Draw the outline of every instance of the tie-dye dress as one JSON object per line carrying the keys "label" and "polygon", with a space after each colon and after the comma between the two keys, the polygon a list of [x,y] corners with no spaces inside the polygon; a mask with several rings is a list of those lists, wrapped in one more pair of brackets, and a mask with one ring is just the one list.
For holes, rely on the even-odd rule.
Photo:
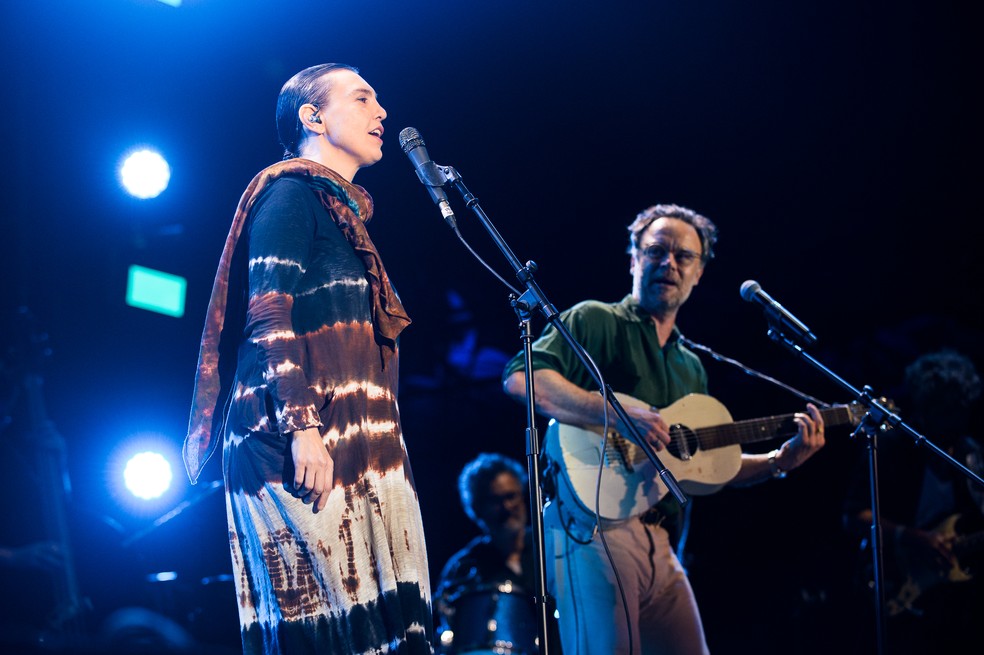
{"label": "tie-dye dress", "polygon": [[[351,220],[353,211],[371,213],[371,202],[360,188],[333,177],[334,194],[315,194],[310,178],[283,176],[267,185],[246,218],[240,242],[248,245],[248,257],[233,259],[229,274],[230,308],[237,278],[248,258],[248,306],[224,428],[223,461],[231,547],[244,649],[247,654],[429,653],[433,627],[425,545],[419,506],[402,435],[397,400],[398,359],[395,341],[387,345],[374,328],[373,291],[365,263],[329,213],[332,205]],[[317,426],[334,461],[335,480],[325,508],[318,513],[285,490],[284,481],[293,479],[289,432]]]}

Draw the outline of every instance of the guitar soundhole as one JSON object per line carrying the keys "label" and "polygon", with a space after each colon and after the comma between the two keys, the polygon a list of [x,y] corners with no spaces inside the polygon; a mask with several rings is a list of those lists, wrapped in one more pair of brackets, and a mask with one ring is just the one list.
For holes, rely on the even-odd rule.
{"label": "guitar soundhole", "polygon": [[674,424],[669,427],[671,439],[668,450],[673,456],[681,460],[689,460],[697,452],[699,445],[696,433],[686,426],[679,424]]}

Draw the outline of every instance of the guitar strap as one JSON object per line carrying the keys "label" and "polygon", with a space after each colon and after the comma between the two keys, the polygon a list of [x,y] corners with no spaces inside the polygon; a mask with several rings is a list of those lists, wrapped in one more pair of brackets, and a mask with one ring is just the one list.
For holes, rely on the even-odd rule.
{"label": "guitar strap", "polygon": [[549,500],[553,500],[557,498],[557,481],[559,474],[559,464],[553,461],[545,451],[541,451],[540,467],[541,469],[541,490],[545,501]]}
{"label": "guitar strap", "polygon": [[567,537],[576,543],[583,545],[590,543],[593,539],[598,529],[598,524],[594,521],[594,517],[590,515],[577,506],[570,506],[558,497],[553,500],[556,506],[559,518]]}

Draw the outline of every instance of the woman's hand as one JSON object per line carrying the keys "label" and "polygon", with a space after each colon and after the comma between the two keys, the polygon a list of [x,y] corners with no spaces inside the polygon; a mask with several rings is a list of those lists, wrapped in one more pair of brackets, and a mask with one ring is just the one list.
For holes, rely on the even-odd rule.
{"label": "woman's hand", "polygon": [[314,503],[314,512],[318,512],[324,508],[333,485],[334,463],[324,444],[318,428],[309,428],[291,433],[291,451],[294,467],[294,475],[292,493],[306,503]]}

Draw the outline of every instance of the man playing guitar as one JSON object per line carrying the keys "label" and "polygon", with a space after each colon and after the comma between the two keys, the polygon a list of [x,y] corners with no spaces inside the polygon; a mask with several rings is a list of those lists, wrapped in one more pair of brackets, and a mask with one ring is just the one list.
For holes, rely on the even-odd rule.
{"label": "man playing guitar", "polygon": [[[594,528],[595,517],[559,502],[548,503],[544,513],[547,591],[557,599],[563,651],[580,655],[640,653],[702,654],[708,651],[698,608],[688,579],[672,549],[669,534],[661,524],[677,507],[671,495],[641,514],[620,520],[599,520],[605,542]],[[690,394],[707,392],[706,372],[695,354],[681,344],[675,317],[701,278],[718,233],[712,221],[688,209],[674,205],[656,205],[641,212],[630,226],[630,272],[633,280],[631,294],[618,303],[583,302],[561,314],[566,327],[590,355],[611,387],[644,402],[625,407],[638,432],[659,452],[672,442],[670,427],[659,410]],[[554,328],[549,327],[534,345],[534,379],[538,412],[570,425],[602,425],[604,402],[592,378]],[[768,454],[743,454],[729,483],[747,484],[779,477],[802,464],[824,445],[823,419],[818,408],[809,404],[806,412],[795,414],[796,435]],[[521,354],[509,362],[504,372],[504,390],[517,400],[525,401],[525,365]],[[564,458],[552,462],[564,480]],[[629,435],[623,424],[614,426],[620,434]],[[622,584],[618,586],[612,564]]]}

